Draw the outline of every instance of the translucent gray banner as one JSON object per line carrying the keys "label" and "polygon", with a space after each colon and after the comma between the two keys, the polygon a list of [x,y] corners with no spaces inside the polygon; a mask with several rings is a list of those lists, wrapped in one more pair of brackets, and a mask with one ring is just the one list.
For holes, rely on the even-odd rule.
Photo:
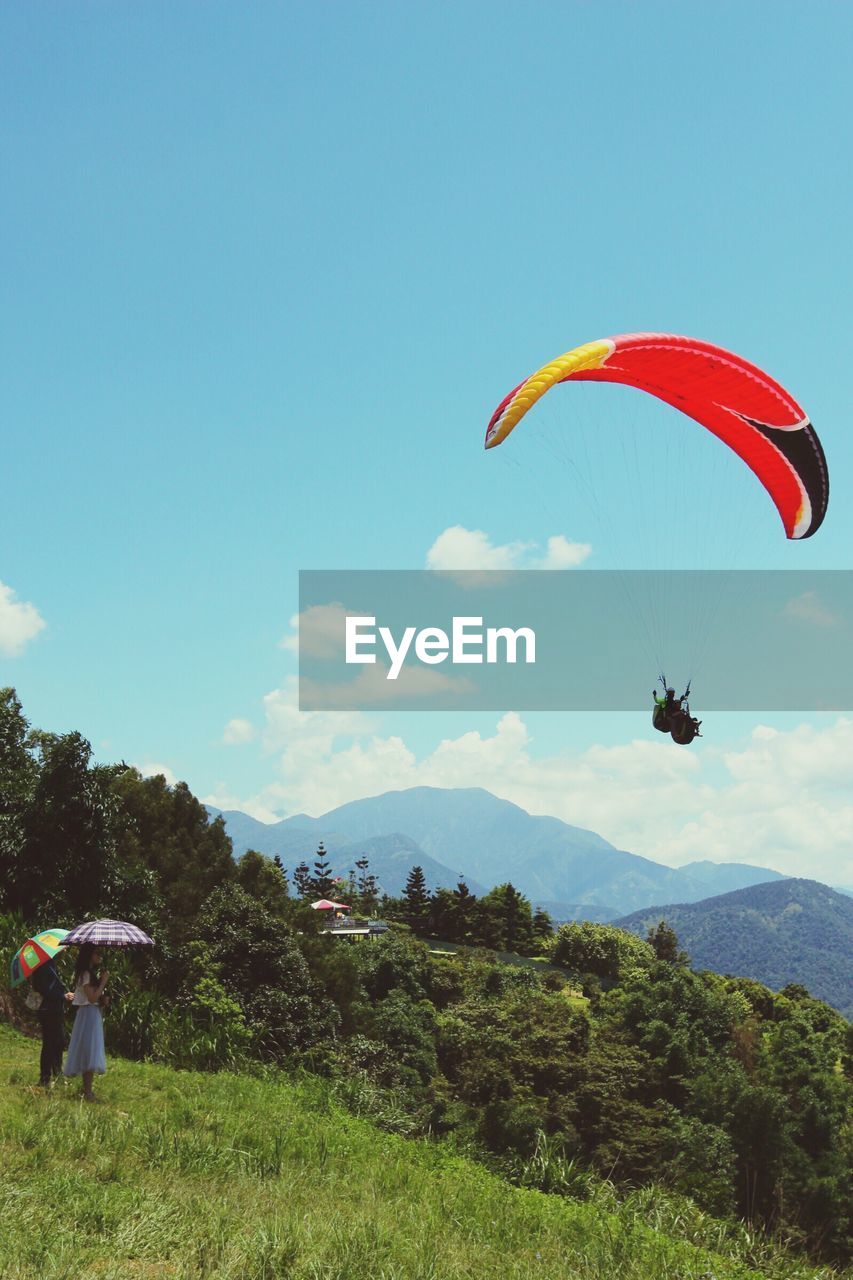
{"label": "translucent gray banner", "polygon": [[652,688],[662,673],[679,695],[692,680],[694,711],[853,711],[853,572],[847,571],[304,571],[300,574],[299,693],[302,710],[633,710],[650,707]]}

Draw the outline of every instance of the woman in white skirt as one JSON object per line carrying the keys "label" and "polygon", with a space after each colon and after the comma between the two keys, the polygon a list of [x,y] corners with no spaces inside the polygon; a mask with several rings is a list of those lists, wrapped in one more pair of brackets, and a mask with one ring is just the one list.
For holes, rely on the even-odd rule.
{"label": "woman in white skirt", "polygon": [[68,1077],[82,1075],[84,1101],[91,1102],[95,1101],[92,1086],[95,1072],[103,1074],[106,1070],[102,1017],[99,1003],[109,976],[106,970],[98,974],[101,956],[94,944],[81,946],[75,969],[75,988],[72,1003],[76,1010],[73,1027],[63,1072]]}

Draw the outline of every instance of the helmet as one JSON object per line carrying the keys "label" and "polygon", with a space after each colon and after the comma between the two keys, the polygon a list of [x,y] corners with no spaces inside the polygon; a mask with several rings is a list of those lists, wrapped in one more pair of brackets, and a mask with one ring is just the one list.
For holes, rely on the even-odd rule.
{"label": "helmet", "polygon": [[675,697],[675,690],[672,688],[667,688],[666,693],[668,696]]}

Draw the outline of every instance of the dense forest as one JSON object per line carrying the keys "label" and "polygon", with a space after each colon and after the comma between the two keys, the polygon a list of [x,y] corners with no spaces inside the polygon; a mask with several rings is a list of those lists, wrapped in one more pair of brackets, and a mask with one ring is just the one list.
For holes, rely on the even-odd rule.
{"label": "dense forest", "polygon": [[[582,1197],[602,1178],[625,1190],[658,1183],[722,1219],[745,1220],[831,1262],[850,1258],[851,1154],[850,1102],[853,1082],[852,1028],[839,1014],[796,985],[775,994],[756,981],[694,971],[665,923],[643,938],[608,925],[571,924],[553,933],[546,918],[509,884],[477,899],[463,885],[429,894],[415,868],[401,900],[382,899],[364,859],[344,886],[331,882],[322,848],[291,870],[250,850],[236,861],[221,819],[213,820],[185,785],[143,776],[127,764],[98,765],[80,733],[53,734],[30,728],[13,690],[0,691],[0,943],[7,958],[29,931],[103,915],[132,920],[153,934],[157,948],[110,959],[112,1001],[105,1018],[108,1046],[116,1053],[195,1068],[301,1067],[331,1079],[352,1109],[401,1134],[442,1136],[512,1179]],[[351,943],[322,934],[311,895],[343,892],[364,915],[380,909],[393,927],[376,941]],[[3,1006],[12,1019],[25,1019],[22,1001],[5,993]],[[419,935],[458,944],[439,955]],[[504,963],[497,952],[514,952],[519,963]]]}

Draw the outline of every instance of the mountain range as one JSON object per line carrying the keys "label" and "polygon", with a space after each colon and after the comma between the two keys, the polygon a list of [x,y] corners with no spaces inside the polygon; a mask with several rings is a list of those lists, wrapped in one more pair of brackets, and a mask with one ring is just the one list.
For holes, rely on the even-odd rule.
{"label": "mountain range", "polygon": [[250,847],[271,857],[278,854],[290,870],[303,859],[312,864],[319,841],[323,840],[334,875],[346,875],[360,856],[366,855],[383,891],[398,896],[412,865],[421,864],[429,887],[454,886],[462,875],[476,894],[509,880],[535,903],[544,905],[556,921],[580,918],[615,919],[656,902],[688,903],[766,881],[785,879],[776,871],[746,864],[697,861],[676,869],[618,848],[593,831],[573,826],[554,817],[535,815],[480,788],[449,789],[418,787],[350,802],[316,818],[301,814],[267,825],[239,811],[221,812],[237,856]]}
{"label": "mountain range", "polygon": [[793,981],[806,987],[810,993],[839,1009],[849,1020],[853,1017],[853,899],[813,880],[791,878],[756,885],[696,902],[645,908],[614,922],[643,936],[663,918],[674,929],[693,966],[727,974],[754,977],[776,991]]}

